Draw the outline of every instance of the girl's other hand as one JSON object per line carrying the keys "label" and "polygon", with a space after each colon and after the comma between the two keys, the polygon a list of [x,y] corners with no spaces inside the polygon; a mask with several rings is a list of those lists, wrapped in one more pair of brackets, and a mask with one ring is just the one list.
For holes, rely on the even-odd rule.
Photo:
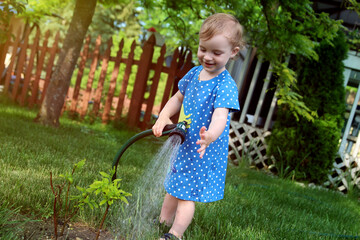
{"label": "girl's other hand", "polygon": [[200,140],[199,140],[195,143],[201,146],[200,147],[197,151],[199,154],[200,152],[200,158],[203,158],[204,155],[207,147],[213,142],[213,138],[212,134],[208,131],[207,131],[205,126],[203,126],[200,130],[199,136],[200,134]]}

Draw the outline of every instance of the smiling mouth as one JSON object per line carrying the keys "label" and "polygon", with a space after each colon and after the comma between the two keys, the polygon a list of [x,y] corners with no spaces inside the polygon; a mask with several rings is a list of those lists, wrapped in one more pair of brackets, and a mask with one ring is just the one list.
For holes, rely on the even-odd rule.
{"label": "smiling mouth", "polygon": [[204,65],[208,67],[215,65],[214,63],[208,63],[204,62]]}

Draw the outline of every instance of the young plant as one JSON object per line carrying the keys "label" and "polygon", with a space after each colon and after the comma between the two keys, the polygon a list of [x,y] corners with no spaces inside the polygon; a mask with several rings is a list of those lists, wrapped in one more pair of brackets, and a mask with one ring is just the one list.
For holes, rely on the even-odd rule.
{"label": "young plant", "polygon": [[[71,173],[62,174],[58,175],[65,180],[61,185],[56,185],[54,188],[52,177],[52,172],[50,172],[50,183],[52,191],[54,195],[53,213],[54,225],[54,231],[55,239],[59,238],[58,237],[58,219],[63,208],[64,207],[63,218],[63,226],[59,236],[63,235],[65,227],[72,217],[75,216],[79,208],[75,206],[71,209],[69,196],[70,188],[74,181],[73,176],[76,170],[82,168],[86,161],[85,159],[75,164],[71,172]],[[63,189],[67,186],[65,195],[63,199],[62,195]],[[65,200],[65,205],[63,206],[63,200]]]}
{"label": "young plant", "polygon": [[[106,204],[106,208],[98,229],[97,234],[95,239],[98,239],[105,220],[110,207],[114,202],[114,200],[119,200],[124,203],[128,204],[127,196],[132,196],[130,193],[126,192],[120,188],[120,183],[121,179],[112,180],[112,176],[113,176],[115,172],[115,168],[110,170],[110,175],[104,172],[100,172],[102,179],[98,181],[96,179],[87,189],[79,187],[76,188],[82,192],[82,194],[74,197],[79,200],[79,207],[84,207],[82,206],[87,205],[91,208],[97,208],[102,205]],[[101,194],[102,198],[101,202],[98,204],[92,199],[90,199],[90,194],[94,194],[97,195]]]}

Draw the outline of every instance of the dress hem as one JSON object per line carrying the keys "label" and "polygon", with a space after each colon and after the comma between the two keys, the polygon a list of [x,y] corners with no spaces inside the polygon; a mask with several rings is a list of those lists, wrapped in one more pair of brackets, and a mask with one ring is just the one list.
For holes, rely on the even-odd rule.
{"label": "dress hem", "polygon": [[199,199],[195,200],[197,199],[191,199],[193,198],[187,199],[187,198],[183,196],[184,197],[179,196],[181,197],[176,196],[172,193],[169,193],[165,188],[166,193],[178,199],[186,201],[191,201],[196,202],[207,203],[219,201],[223,199],[223,197],[219,198],[219,199],[206,201]]}

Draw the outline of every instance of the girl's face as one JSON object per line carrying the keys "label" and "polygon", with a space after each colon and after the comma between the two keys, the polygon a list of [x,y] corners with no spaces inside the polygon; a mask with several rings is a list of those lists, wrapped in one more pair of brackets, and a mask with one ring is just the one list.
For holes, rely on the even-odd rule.
{"label": "girl's face", "polygon": [[197,55],[199,62],[203,66],[204,70],[208,73],[210,77],[214,77],[221,73],[221,72],[225,70],[225,66],[229,59],[233,57],[238,53],[239,47],[233,48],[224,34],[219,34],[212,37],[211,39],[207,40],[200,39]]}

